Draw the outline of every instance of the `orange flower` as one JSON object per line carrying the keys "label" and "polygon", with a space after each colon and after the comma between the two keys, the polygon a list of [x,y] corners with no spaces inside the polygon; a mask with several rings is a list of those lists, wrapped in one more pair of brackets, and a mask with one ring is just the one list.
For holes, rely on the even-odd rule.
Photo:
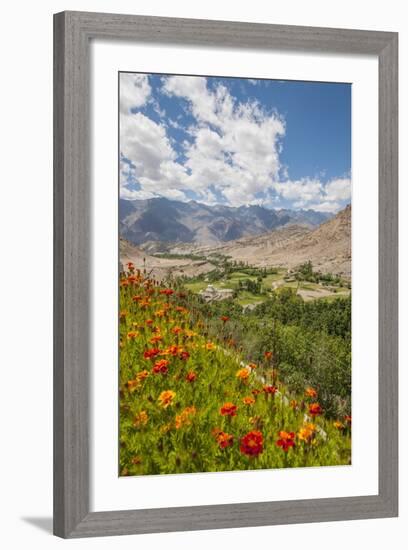
{"label": "orange flower", "polygon": [[143,410],[135,416],[133,422],[133,426],[137,427],[144,426],[146,425],[149,419],[149,417],[146,411]]}
{"label": "orange flower", "polygon": [[169,361],[164,359],[162,359],[157,361],[156,361],[154,366],[153,369],[153,373],[157,374],[161,373],[162,374],[166,374],[168,373],[168,369]]}
{"label": "orange flower", "polygon": [[176,306],[175,309],[178,312],[184,314],[188,313],[188,311],[185,307],[181,306]]}
{"label": "orange flower", "polygon": [[243,400],[242,400],[245,405],[253,405],[255,402],[255,398],[251,396],[246,396],[248,397],[244,397]]}
{"label": "orange flower", "polygon": [[177,356],[177,354],[182,352],[183,350],[183,348],[179,346],[175,345],[172,345],[170,346],[161,352],[161,355],[168,355]]}
{"label": "orange flower", "polygon": [[283,451],[287,452],[290,447],[294,447],[295,445],[295,433],[293,432],[280,431],[279,434],[280,439],[277,440],[276,445],[282,448],[284,450]]}
{"label": "orange flower", "polygon": [[313,416],[317,416],[322,414],[323,412],[323,410],[319,403],[316,402],[309,405],[309,414]]}
{"label": "orange flower", "polygon": [[181,328],[182,327],[176,326],[172,328],[171,331],[174,334],[178,334],[182,332],[184,330]]}
{"label": "orange flower", "polygon": [[314,389],[310,387],[308,387],[305,391],[305,396],[314,399],[318,398],[317,397],[317,391]]}
{"label": "orange flower", "polygon": [[248,366],[251,370],[255,370],[257,367],[258,366],[254,363],[249,363]]}
{"label": "orange flower", "polygon": [[123,323],[126,319],[127,313],[127,311],[123,310],[121,312],[120,310],[120,315],[119,315],[121,323],[122,321]]}
{"label": "orange flower", "polygon": [[216,346],[215,345],[215,344],[211,342],[207,342],[205,345],[205,348],[208,350],[214,350]]}
{"label": "orange flower", "polygon": [[132,300],[133,302],[137,302],[141,300],[142,298],[143,297],[139,295],[134,295],[132,298]]}
{"label": "orange flower", "polygon": [[230,402],[227,402],[222,406],[220,410],[220,414],[224,416],[236,416],[237,410],[237,406]]}
{"label": "orange flower", "polygon": [[193,371],[189,371],[186,376],[186,380],[189,382],[194,382],[196,380],[197,376],[198,375],[194,372]]}
{"label": "orange flower", "polygon": [[234,438],[233,435],[227,433],[220,430],[216,436],[216,440],[219,445],[220,448],[223,449],[229,447],[233,445]]}
{"label": "orange flower", "polygon": [[144,370],[140,372],[136,375],[137,380],[142,381],[146,379],[149,375],[149,372],[146,370]]}
{"label": "orange flower", "polygon": [[191,407],[187,407],[178,415],[176,415],[175,420],[175,425],[176,429],[180,429],[182,427],[186,425],[190,425],[191,423],[191,417],[195,415],[196,413],[196,408],[193,406],[189,406]]}
{"label": "orange flower", "polygon": [[270,394],[274,395],[277,391],[277,387],[273,385],[264,385],[263,388],[263,392],[266,394]]}
{"label": "orange flower", "polygon": [[271,359],[273,354],[272,353],[271,351],[268,351],[264,352],[264,355],[265,359],[269,360],[270,359]]}
{"label": "orange flower", "polygon": [[344,429],[344,425],[343,423],[339,421],[335,421],[333,424],[333,426],[339,430],[340,430]]}
{"label": "orange flower", "polygon": [[310,423],[306,423],[299,431],[297,435],[299,439],[308,443],[310,443],[312,440],[316,432],[316,427],[314,424]]}
{"label": "orange flower", "polygon": [[127,333],[127,339],[130,340],[134,340],[138,335],[139,337],[139,332],[135,331],[131,331]]}
{"label": "orange flower", "polygon": [[236,374],[236,377],[242,380],[245,380],[249,378],[250,372],[248,369],[244,368],[239,370],[238,370]]}
{"label": "orange flower", "polygon": [[185,360],[186,360],[190,357],[190,353],[187,351],[182,351],[180,354],[180,359]]}
{"label": "orange flower", "polygon": [[292,399],[289,404],[290,406],[293,410],[297,410],[298,406],[298,402],[296,400]]}
{"label": "orange flower", "polygon": [[249,456],[254,457],[258,456],[259,454],[263,452],[263,436],[261,432],[257,430],[255,430],[248,433],[241,439],[240,444],[240,452]]}
{"label": "orange flower", "polygon": [[153,349],[147,350],[145,351],[143,355],[145,359],[150,359],[155,357],[160,354],[160,349],[156,348],[151,348]]}
{"label": "orange flower", "polygon": [[146,322],[147,325],[149,326],[153,324],[153,320],[151,319],[147,319]]}
{"label": "orange flower", "polygon": [[133,379],[135,380],[130,380],[126,382],[126,386],[129,391],[133,391],[139,387],[140,385],[140,381],[137,379]]}
{"label": "orange flower", "polygon": [[155,344],[161,341],[162,341],[163,337],[161,335],[157,335],[153,337],[148,341],[152,344]]}
{"label": "orange flower", "polygon": [[222,323],[226,323],[230,318],[228,316],[224,316],[224,315],[219,318],[224,322]]}
{"label": "orange flower", "polygon": [[162,391],[158,399],[159,404],[162,408],[166,408],[171,405],[176,395],[175,391],[169,390],[164,390],[166,391]]}

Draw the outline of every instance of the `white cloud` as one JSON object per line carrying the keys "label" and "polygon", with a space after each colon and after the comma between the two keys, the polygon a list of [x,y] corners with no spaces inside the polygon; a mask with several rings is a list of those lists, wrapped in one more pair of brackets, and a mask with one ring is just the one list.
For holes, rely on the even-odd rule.
{"label": "white cloud", "polygon": [[[230,205],[237,206],[262,202],[271,206],[278,204],[290,203],[296,208],[313,208],[324,211],[337,211],[350,197],[350,182],[348,178],[334,179],[325,184],[317,177],[291,181],[288,177],[286,167],[281,164],[281,140],[285,134],[285,121],[278,113],[265,111],[257,101],[238,102],[223,84],[210,88],[205,77],[170,76],[162,78],[162,92],[185,101],[186,108],[195,120],[195,124],[187,128],[182,128],[177,120],[169,118],[158,124],[140,112],[131,113],[129,108],[143,105],[149,101],[157,113],[162,113],[160,105],[151,95],[150,86],[146,75],[128,75],[121,84],[121,116],[120,121],[121,153],[132,162],[132,179],[140,184],[142,191],[133,191],[128,187],[130,164],[124,167],[121,179],[122,196],[143,198],[157,195],[180,200],[187,200],[186,190],[192,190],[200,201],[210,204],[219,202],[221,196]],[[170,127],[183,129],[190,137],[182,143],[184,158],[183,163],[179,162],[172,140],[167,133]]]}
{"label": "white cloud", "polygon": [[284,120],[276,113],[265,113],[256,101],[239,103],[229,92],[225,86],[219,84],[214,90],[210,90],[204,77],[185,77],[175,76],[164,79],[163,88],[166,94],[184,99],[188,102],[190,111],[197,121],[197,126],[189,129],[194,139],[192,143],[187,143],[185,147],[186,165],[191,174],[189,179],[191,187],[204,201],[209,185],[217,189],[228,201],[232,205],[246,204],[252,201],[255,193],[263,190],[278,180],[280,166],[279,157],[280,145],[279,141],[285,132]]}
{"label": "white cloud", "polygon": [[284,198],[292,202],[295,208],[308,208],[328,212],[334,212],[338,210],[343,206],[345,202],[349,201],[351,196],[351,181],[349,178],[335,179],[331,180],[325,184],[318,179],[311,179],[305,178],[294,181],[287,181],[278,183],[275,187],[276,191]]}
{"label": "white cloud", "polygon": [[330,213],[334,213],[338,211],[344,206],[340,203],[336,202],[330,202],[326,201],[326,202],[313,203],[309,204],[307,208],[310,209],[318,211]]}
{"label": "white cloud", "polygon": [[139,108],[145,105],[151,94],[151,88],[148,80],[148,76],[143,74],[121,73],[120,76],[120,110],[122,114],[129,114],[131,108]]}
{"label": "white cloud", "polygon": [[351,199],[351,182],[349,178],[344,178],[342,179],[335,179],[327,183],[325,187],[325,192],[327,199],[331,201],[342,200],[342,201]]}

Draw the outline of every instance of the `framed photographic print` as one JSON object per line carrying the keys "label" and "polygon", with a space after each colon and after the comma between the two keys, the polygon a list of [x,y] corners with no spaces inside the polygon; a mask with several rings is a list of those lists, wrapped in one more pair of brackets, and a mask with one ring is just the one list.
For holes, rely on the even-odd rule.
{"label": "framed photographic print", "polygon": [[54,15],[55,57],[55,187],[54,532],[62,538],[385,517],[397,515],[397,34],[393,33],[71,12]]}

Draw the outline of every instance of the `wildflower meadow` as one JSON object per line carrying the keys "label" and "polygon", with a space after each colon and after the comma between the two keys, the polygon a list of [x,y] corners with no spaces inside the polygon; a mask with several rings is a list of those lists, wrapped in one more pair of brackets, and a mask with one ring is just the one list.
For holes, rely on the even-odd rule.
{"label": "wildflower meadow", "polygon": [[223,315],[217,320],[218,336],[209,338],[209,320],[195,312],[187,292],[174,289],[148,277],[130,263],[120,279],[120,475],[162,474],[351,464],[351,416],[327,419],[316,388],[306,386],[303,392],[294,392],[280,379],[279,372],[273,365],[273,352],[266,349],[258,363],[247,361],[229,338],[229,316]]}

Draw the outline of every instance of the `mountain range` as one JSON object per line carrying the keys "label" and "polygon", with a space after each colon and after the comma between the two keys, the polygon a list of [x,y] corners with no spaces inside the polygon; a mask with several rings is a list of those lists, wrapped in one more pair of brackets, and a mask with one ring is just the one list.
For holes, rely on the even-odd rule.
{"label": "mountain range", "polygon": [[173,247],[169,252],[181,254],[193,253],[202,256],[208,257],[212,254],[219,254],[234,260],[245,262],[258,267],[275,266],[283,266],[289,268],[293,268],[311,259],[315,269],[324,272],[331,272],[347,278],[351,278],[351,205],[348,205],[333,217],[314,229],[310,229],[304,226],[292,225],[277,229],[255,237],[246,237],[214,246],[209,245],[205,246],[182,244]]}
{"label": "mountain range", "polygon": [[284,227],[295,225],[313,229],[329,219],[332,215],[314,210],[294,210],[284,209],[274,210],[256,205],[233,207],[222,205],[206,205],[195,201],[185,202],[171,200],[164,198],[155,198],[144,200],[131,200],[119,199],[119,214],[120,236],[136,245],[140,245],[149,242],[184,243],[192,243],[202,245],[216,245],[238,239],[260,235]]}

